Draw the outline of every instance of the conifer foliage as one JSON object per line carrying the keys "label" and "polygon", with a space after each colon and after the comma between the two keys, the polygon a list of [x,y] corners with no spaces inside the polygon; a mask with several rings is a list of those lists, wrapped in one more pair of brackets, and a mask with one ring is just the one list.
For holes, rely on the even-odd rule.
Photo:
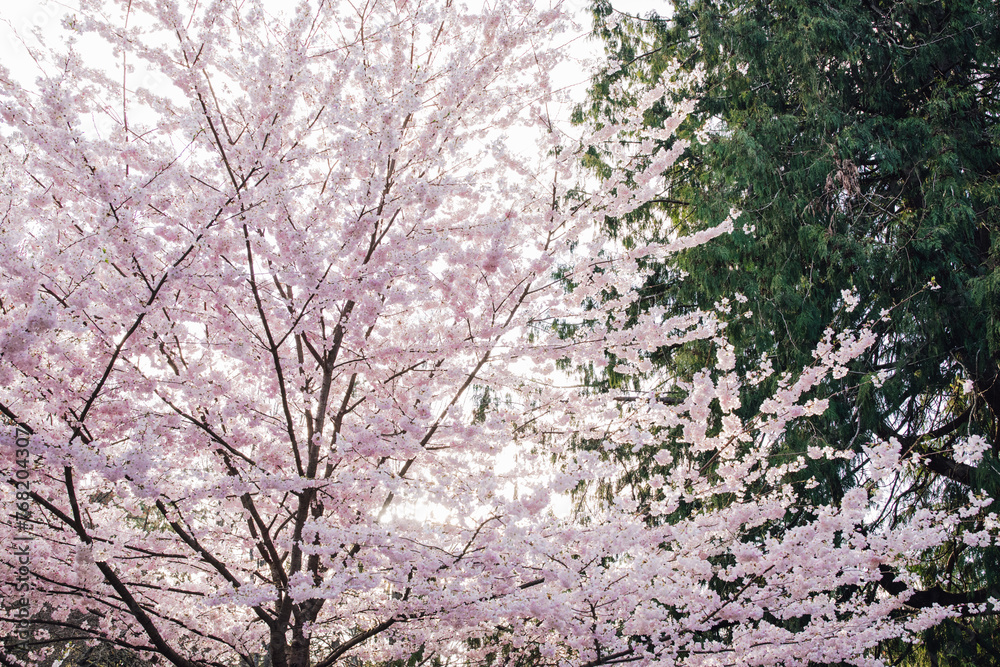
{"label": "conifer foliage", "polygon": [[[827,387],[832,408],[805,428],[789,431],[785,443],[791,453],[838,443],[860,453],[870,441],[893,440],[906,458],[920,463],[916,472],[896,481],[898,496],[886,515],[888,526],[925,507],[947,505],[972,493],[994,500],[1000,492],[1000,266],[1000,69],[1000,12],[995,1],[781,2],[748,0],[682,0],[661,17],[630,18],[613,9],[613,3],[596,2],[594,12],[613,62],[594,88],[587,115],[601,123],[627,113],[637,90],[665,84],[677,98],[698,100],[678,132],[655,149],[685,151],[666,174],[663,192],[637,211],[609,227],[627,242],[695,231],[740,209],[736,232],[662,263],[644,289],[647,302],[677,314],[727,300],[727,331],[743,378],[755,374],[764,360],[780,374],[801,365],[832,320],[847,326],[874,320],[874,342],[843,378]],[[982,524],[962,521],[942,548],[926,552],[918,569],[929,592],[910,604],[969,602],[967,619],[926,636],[936,659],[995,661],[999,651],[994,632],[977,619],[976,604],[998,593],[998,552],[968,535]],[[813,465],[822,482],[813,492],[833,500],[865,481],[856,465]],[[699,354],[689,349],[665,354],[658,361],[685,375]],[[643,125],[656,128],[677,118],[669,106],[647,112]],[[771,389],[743,391],[746,408],[753,410]],[[895,591],[895,576],[887,570],[882,591]],[[591,164],[600,165],[599,151],[592,151]]]}

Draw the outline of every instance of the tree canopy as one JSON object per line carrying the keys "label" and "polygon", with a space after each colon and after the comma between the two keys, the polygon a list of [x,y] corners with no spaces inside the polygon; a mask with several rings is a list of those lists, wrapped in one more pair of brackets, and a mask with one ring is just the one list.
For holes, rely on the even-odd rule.
{"label": "tree canopy", "polygon": [[[608,1],[594,4],[595,14],[612,63],[598,81],[580,118],[612,123],[633,104],[637,91],[665,83],[674,99],[697,100],[677,132],[656,150],[685,150],[665,175],[662,193],[629,216],[610,222],[610,230],[629,243],[698,231],[739,210],[736,232],[669,259],[645,285],[646,303],[682,313],[728,300],[727,332],[743,376],[753,375],[764,361],[783,373],[802,365],[831,321],[847,326],[874,321],[875,342],[841,379],[827,387],[832,409],[786,439],[790,451],[847,443],[858,452],[871,440],[894,439],[905,456],[921,462],[921,471],[898,482],[909,490],[891,512],[900,516],[977,492],[994,500],[1000,490],[997,461],[1000,450],[1000,207],[1000,97],[1000,12],[994,2],[796,2],[691,0],[676,2],[667,18],[623,16]],[[1000,571],[995,553],[963,538],[981,524],[962,522],[947,545],[927,554],[917,569],[939,596],[924,599],[979,601],[996,593]],[[998,648],[991,633],[980,634],[970,621],[963,642],[954,641],[940,654],[994,661]],[[825,465],[818,494],[836,498],[860,482],[856,465]],[[656,128],[678,118],[672,104],[645,113],[643,127]],[[658,360],[683,374],[695,352],[668,351]],[[748,411],[759,404],[768,391],[745,390]],[[601,171],[601,152],[591,151],[591,163]],[[983,450],[982,457],[968,454],[970,442]],[[893,590],[894,580],[887,576],[882,588]]]}
{"label": "tree canopy", "polygon": [[[692,106],[654,85],[584,137],[605,170],[600,183],[581,172],[581,140],[549,114],[565,16],[559,8],[518,1],[470,9],[446,0],[305,1],[281,17],[254,0],[88,0],[33,52],[39,75],[32,83],[0,69],[0,399],[2,456],[0,582],[0,661],[33,666],[70,638],[181,667],[385,665],[800,665],[815,661],[872,665],[871,652],[888,640],[908,640],[965,610],[952,590],[918,577],[928,551],[949,549],[957,529],[968,546],[992,546],[999,530],[984,495],[968,494],[902,512],[906,485],[927,467],[894,437],[822,441],[799,453],[793,443],[817,421],[836,421],[837,381],[887,339],[878,322],[849,321],[836,309],[796,365],[750,376],[740,366],[748,353],[730,314],[752,292],[682,309],[649,298],[675,255],[742,232],[716,217],[652,239],[609,237],[606,227],[649,209],[682,153],[664,149]],[[859,470],[840,493],[815,493],[848,463]],[[692,349],[682,373],[656,364],[677,349]],[[576,512],[565,510],[573,491],[601,487],[620,492],[581,497]],[[83,58],[83,43],[105,45],[105,61]],[[581,367],[607,392],[571,377]],[[621,485],[641,474],[649,495]],[[670,119],[642,126],[669,105]],[[983,444],[965,441],[970,462]]]}

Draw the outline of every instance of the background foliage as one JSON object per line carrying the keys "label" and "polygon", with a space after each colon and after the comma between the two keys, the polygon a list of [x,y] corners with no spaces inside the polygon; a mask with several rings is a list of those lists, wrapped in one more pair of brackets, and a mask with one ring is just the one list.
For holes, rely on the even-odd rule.
{"label": "background foliage", "polygon": [[[874,439],[896,439],[906,457],[921,457],[921,472],[897,481],[899,495],[883,518],[888,526],[923,506],[945,506],[974,492],[996,498],[1000,487],[1000,362],[1000,131],[997,127],[1000,41],[997,3],[982,1],[679,1],[663,16],[627,17],[603,0],[593,10],[611,62],[578,115],[598,124],[617,121],[642,90],[665,83],[675,99],[699,100],[676,134],[656,150],[686,149],[667,173],[662,194],[628,217],[610,221],[608,228],[628,245],[670,238],[716,225],[735,208],[741,213],[735,232],[661,263],[645,287],[645,306],[681,313],[722,303],[739,370],[746,378],[767,361],[779,372],[770,381],[744,391],[744,411],[754,411],[782,373],[801,367],[831,321],[847,327],[874,320],[877,341],[843,378],[822,390],[832,399],[830,411],[785,435],[790,454],[837,443],[861,450]],[[994,594],[1000,577],[996,550],[967,545],[962,536],[979,525],[957,525],[949,545],[927,552],[918,570],[929,595],[911,604],[948,600],[974,602]],[[929,659],[944,664],[993,664],[1000,653],[992,621],[957,620],[926,633]],[[859,458],[848,463],[813,462],[810,471],[824,481],[812,493],[835,500],[858,482]],[[689,346],[661,351],[655,362],[684,377],[700,366],[706,351]],[[645,128],[657,128],[677,117],[669,96],[644,116]],[[966,456],[963,446],[978,435],[990,443],[981,461]],[[589,162],[600,174],[604,169],[601,152],[592,149]],[[887,573],[880,586],[892,591],[894,575]],[[884,649],[889,657],[905,653],[902,645]],[[729,302],[734,292],[745,295],[748,303]],[[785,520],[791,526],[805,517],[790,515]]]}

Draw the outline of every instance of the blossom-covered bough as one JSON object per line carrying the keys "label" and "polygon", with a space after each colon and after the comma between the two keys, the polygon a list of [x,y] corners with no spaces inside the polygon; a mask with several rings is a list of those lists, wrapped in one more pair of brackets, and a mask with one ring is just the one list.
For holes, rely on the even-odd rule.
{"label": "blossom-covered bough", "polygon": [[[788,380],[753,420],[737,417],[739,389],[723,331],[710,314],[679,318],[652,312],[623,328],[642,254],[670,252],[674,247],[615,248],[594,233],[601,215],[618,214],[656,194],[657,175],[676,154],[649,159],[645,178],[580,189],[576,145],[547,115],[562,9],[514,1],[472,12],[450,1],[303,2],[289,19],[278,19],[256,2],[84,1],[50,51],[36,51],[42,74],[33,87],[2,71],[2,226],[0,230],[0,410],[3,414],[2,567],[4,664],[33,664],[68,638],[106,641],[181,666],[258,664],[264,655],[276,667],[439,658],[462,663],[764,665],[866,660],[867,649],[952,613],[907,607],[906,559],[944,538],[941,526],[983,513],[977,498],[959,515],[925,511],[891,534],[875,529],[889,480],[910,465],[890,443],[871,443],[871,485],[850,491],[840,506],[807,506],[787,476],[802,464],[771,456],[787,423],[825,410],[809,392],[865,349],[866,332],[831,332],[813,367]],[[622,372],[647,377],[649,352],[697,339],[714,342],[717,361],[689,386],[670,386],[676,400],[659,400],[652,378],[639,394],[598,393],[577,387],[561,367],[603,369],[611,353]],[[628,493],[561,512],[572,490],[628,473],[620,461],[574,445],[583,440],[656,453],[655,502],[639,503]],[[110,67],[94,67],[76,44],[97,38],[110,45]],[[626,163],[636,151],[612,126],[596,137]],[[507,144],[507,134],[535,128],[532,150]],[[888,573],[898,586],[894,595],[865,586]],[[813,517],[788,531],[776,527],[790,511]],[[586,318],[599,326],[553,326]]]}

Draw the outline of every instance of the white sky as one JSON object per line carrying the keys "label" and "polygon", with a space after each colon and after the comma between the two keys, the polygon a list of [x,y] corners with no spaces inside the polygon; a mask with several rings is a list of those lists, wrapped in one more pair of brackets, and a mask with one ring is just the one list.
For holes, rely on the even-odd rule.
{"label": "white sky", "polygon": [[[34,78],[35,67],[30,58],[26,45],[37,45],[34,35],[58,30],[62,18],[73,11],[77,3],[73,0],[0,0],[0,63],[14,74],[16,78],[26,83]],[[612,3],[616,9],[626,13],[643,15],[652,9],[664,14],[669,13],[669,0],[617,0]],[[573,57],[584,61],[601,56],[600,44],[585,38],[573,40],[570,52]],[[565,84],[576,89],[574,97],[581,99],[587,82],[586,69],[579,62],[576,67],[566,67]],[[566,6],[579,17],[577,21],[588,31],[590,24],[589,10],[590,0],[566,0]],[[288,8],[296,4],[293,0],[265,0],[266,4],[279,8]],[[470,0],[470,4],[475,4],[476,0]]]}

